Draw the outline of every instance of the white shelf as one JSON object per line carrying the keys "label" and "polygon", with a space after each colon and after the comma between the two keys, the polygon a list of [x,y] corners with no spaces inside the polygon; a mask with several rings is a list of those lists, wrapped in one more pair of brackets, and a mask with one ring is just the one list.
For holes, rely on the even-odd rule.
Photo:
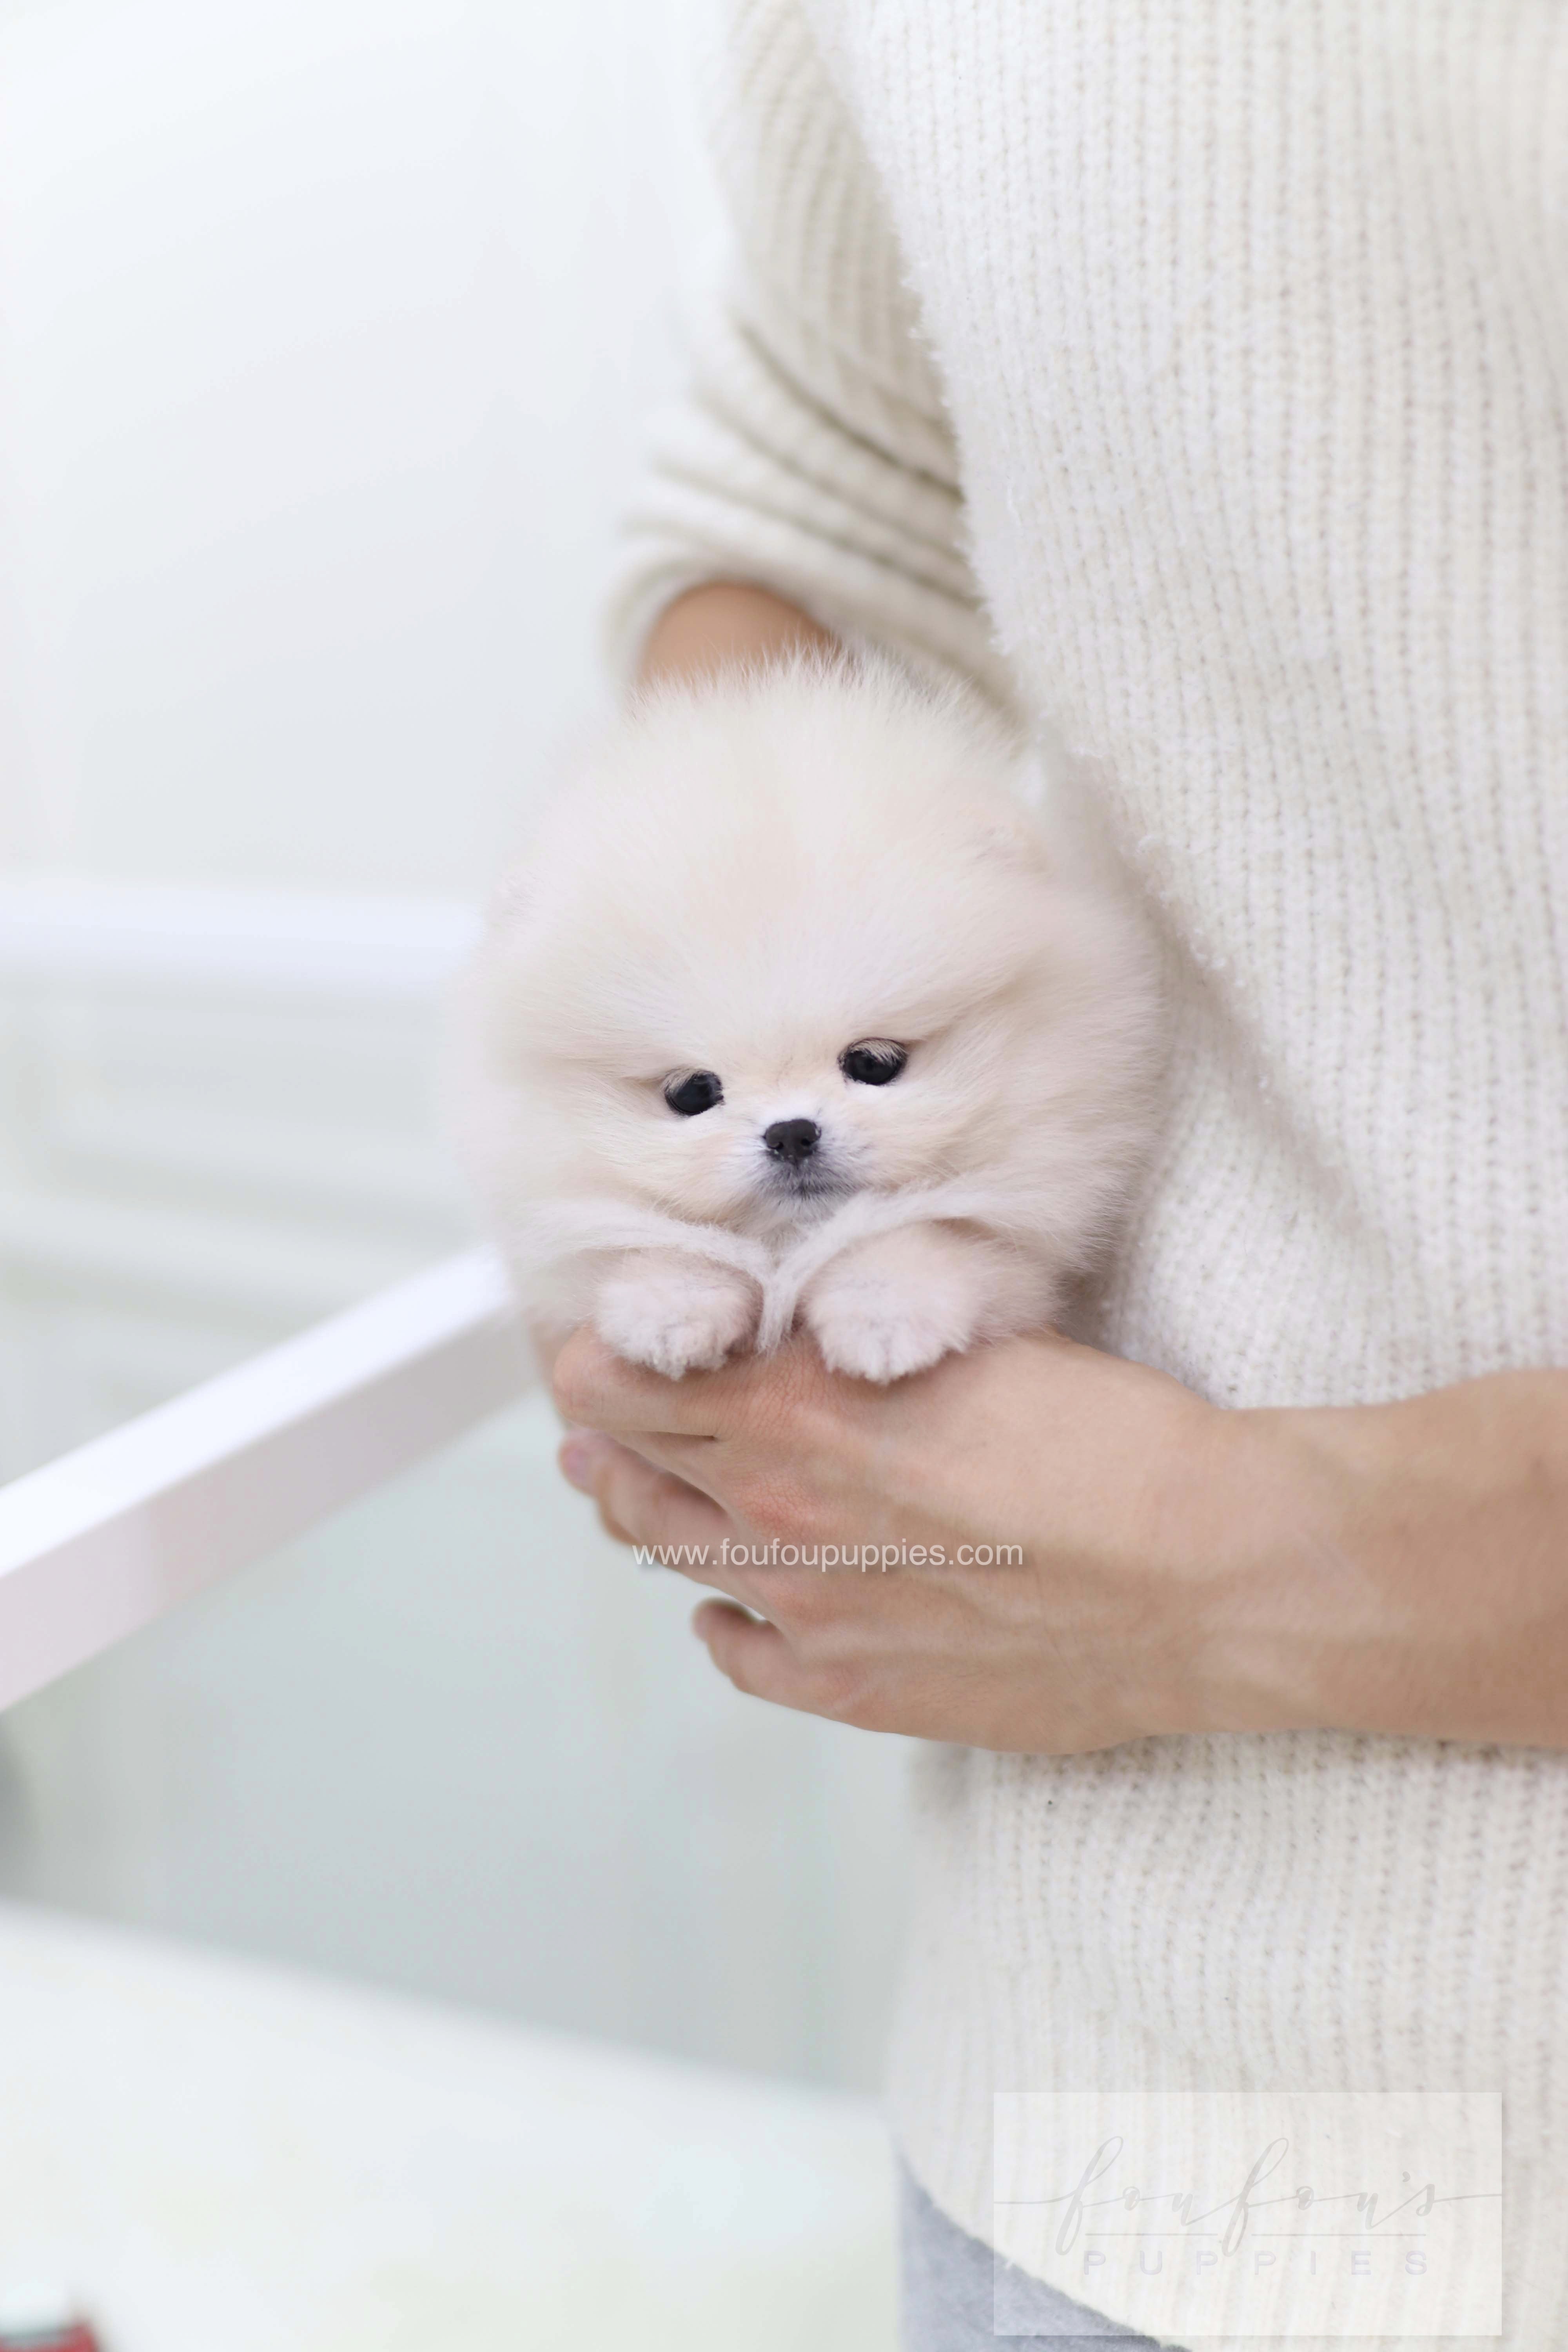
{"label": "white shelf", "polygon": [[0,1706],[9,1706],[150,1621],[221,1575],[260,1557],[458,1436],[519,1394],[531,1377],[526,1345],[510,1315],[502,1269],[487,1251],[450,1258],[0,1489]]}

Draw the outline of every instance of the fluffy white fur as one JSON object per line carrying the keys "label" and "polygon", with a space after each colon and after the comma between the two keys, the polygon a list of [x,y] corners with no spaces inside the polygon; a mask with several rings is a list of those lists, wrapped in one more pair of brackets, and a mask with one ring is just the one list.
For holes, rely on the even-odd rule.
{"label": "fluffy white fur", "polygon": [[[890,663],[802,661],[711,687],[652,692],[601,742],[501,897],[464,1001],[460,1139],[532,1318],[552,1330],[589,1318],[621,1355],[674,1378],[749,1346],[767,1348],[803,1318],[830,1366],[872,1381],[893,1381],[977,1342],[1043,1326],[1112,1230],[1148,1136],[1157,1037],[1151,955],[1125,905],[1024,805],[1016,748],[982,706],[919,686]],[[859,1084],[839,1068],[846,1049],[869,1040],[904,1046],[908,1064],[889,1084]],[[795,1173],[763,1141],[775,1123],[802,1118],[820,1130],[813,1158]],[[723,1100],[688,1118],[668,1107],[666,1087],[698,1070],[719,1076]]]}

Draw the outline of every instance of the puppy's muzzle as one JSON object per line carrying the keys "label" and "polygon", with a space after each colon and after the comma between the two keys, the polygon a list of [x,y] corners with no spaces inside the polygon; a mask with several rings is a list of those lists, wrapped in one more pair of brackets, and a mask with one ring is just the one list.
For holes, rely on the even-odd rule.
{"label": "puppy's muzzle", "polygon": [[816,1152],[821,1138],[821,1131],[816,1123],[808,1118],[798,1118],[775,1122],[763,1131],[763,1142],[770,1158],[794,1171],[803,1170]]}

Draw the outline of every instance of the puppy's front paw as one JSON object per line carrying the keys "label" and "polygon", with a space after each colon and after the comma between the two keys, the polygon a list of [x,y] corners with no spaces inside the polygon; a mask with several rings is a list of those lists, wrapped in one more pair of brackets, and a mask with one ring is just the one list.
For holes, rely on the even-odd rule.
{"label": "puppy's front paw", "polygon": [[909,1228],[865,1244],[830,1263],[807,1291],[803,1305],[805,1318],[829,1369],[885,1384],[922,1370],[971,1344],[984,1304],[976,1263],[964,1246],[930,1228]]}
{"label": "puppy's front paw", "polygon": [[964,1342],[949,1335],[941,1322],[892,1297],[856,1304],[835,1298],[823,1299],[808,1311],[808,1321],[827,1368],[878,1383],[888,1383],[927,1368]]}
{"label": "puppy's front paw", "polygon": [[619,1356],[676,1380],[690,1370],[714,1370],[752,1334],[760,1305],[755,1288],[742,1276],[700,1260],[650,1253],[628,1258],[603,1282],[593,1319],[600,1337]]}

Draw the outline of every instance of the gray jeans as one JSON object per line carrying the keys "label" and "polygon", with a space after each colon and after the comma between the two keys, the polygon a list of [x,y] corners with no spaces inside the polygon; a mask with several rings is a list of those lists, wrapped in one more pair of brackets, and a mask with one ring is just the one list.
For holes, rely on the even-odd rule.
{"label": "gray jeans", "polygon": [[1012,2266],[943,2215],[905,2170],[901,2178],[900,2290],[902,2352],[982,2352],[1000,2338],[1048,2339],[1062,2352],[1114,2338],[1133,2352],[1158,2352],[1152,2339],[1134,2334]]}

